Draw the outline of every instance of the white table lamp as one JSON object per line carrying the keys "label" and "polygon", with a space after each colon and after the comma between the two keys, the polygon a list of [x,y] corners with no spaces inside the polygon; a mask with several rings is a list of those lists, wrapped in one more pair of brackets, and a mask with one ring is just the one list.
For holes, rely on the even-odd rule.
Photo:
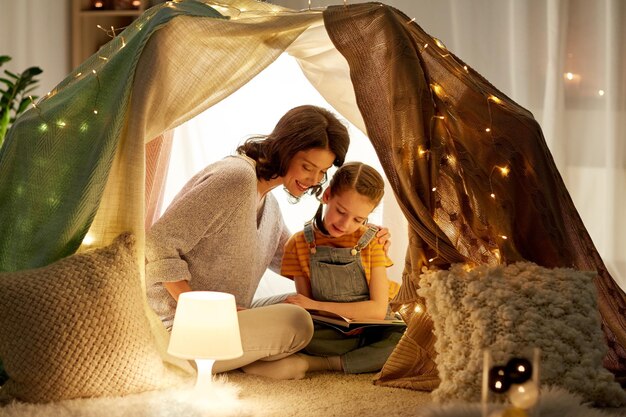
{"label": "white table lamp", "polygon": [[203,391],[210,388],[212,384],[212,368],[215,360],[232,359],[243,355],[235,299],[232,294],[207,291],[193,291],[182,293],[179,297],[167,352],[173,356],[196,361],[198,373],[195,387],[197,391]]}

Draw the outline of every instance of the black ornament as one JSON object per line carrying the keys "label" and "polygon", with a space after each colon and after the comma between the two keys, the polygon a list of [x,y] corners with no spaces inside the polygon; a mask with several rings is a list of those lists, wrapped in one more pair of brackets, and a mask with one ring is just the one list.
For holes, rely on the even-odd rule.
{"label": "black ornament", "polygon": [[531,362],[527,359],[518,357],[514,357],[509,360],[506,366],[506,373],[511,384],[522,384],[527,381],[531,379],[533,370]]}
{"label": "black ornament", "polygon": [[505,366],[495,366],[490,369],[489,374],[488,381],[489,389],[496,393],[505,393],[511,387],[511,382],[508,376],[508,373]]}

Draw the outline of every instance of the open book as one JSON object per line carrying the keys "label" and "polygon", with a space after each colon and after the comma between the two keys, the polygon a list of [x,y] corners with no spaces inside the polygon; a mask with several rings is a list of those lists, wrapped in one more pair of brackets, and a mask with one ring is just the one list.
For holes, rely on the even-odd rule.
{"label": "open book", "polygon": [[373,326],[405,326],[405,322],[400,317],[388,319],[376,319],[354,320],[328,311],[309,309],[308,311],[311,315],[312,319],[316,322],[324,323],[337,329],[345,333],[352,331],[359,328]]}

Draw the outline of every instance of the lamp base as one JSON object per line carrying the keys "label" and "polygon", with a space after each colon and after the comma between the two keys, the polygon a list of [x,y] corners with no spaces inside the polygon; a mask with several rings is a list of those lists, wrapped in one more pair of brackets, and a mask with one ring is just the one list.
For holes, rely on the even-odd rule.
{"label": "lamp base", "polygon": [[197,377],[194,389],[195,393],[198,394],[206,393],[211,391],[213,384],[213,377],[212,370],[215,360],[211,359],[197,359],[195,360],[197,367]]}

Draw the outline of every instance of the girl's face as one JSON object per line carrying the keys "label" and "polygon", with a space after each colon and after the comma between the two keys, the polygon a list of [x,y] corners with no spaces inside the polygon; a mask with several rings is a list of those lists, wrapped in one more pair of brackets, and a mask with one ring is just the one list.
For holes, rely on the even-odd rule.
{"label": "girl's face", "polygon": [[360,226],[364,224],[370,214],[376,206],[369,198],[360,194],[354,190],[346,190],[331,196],[330,189],[327,188],[322,197],[322,202],[326,204],[326,208],[323,218],[323,223],[325,228],[332,237],[338,237],[355,232]]}
{"label": "girl's face", "polygon": [[327,149],[313,148],[304,151],[300,151],[295,154],[291,161],[287,172],[283,178],[283,185],[291,195],[298,197],[302,196],[309,188],[319,184],[325,177],[326,172],[331,168],[336,157],[334,153]]}

